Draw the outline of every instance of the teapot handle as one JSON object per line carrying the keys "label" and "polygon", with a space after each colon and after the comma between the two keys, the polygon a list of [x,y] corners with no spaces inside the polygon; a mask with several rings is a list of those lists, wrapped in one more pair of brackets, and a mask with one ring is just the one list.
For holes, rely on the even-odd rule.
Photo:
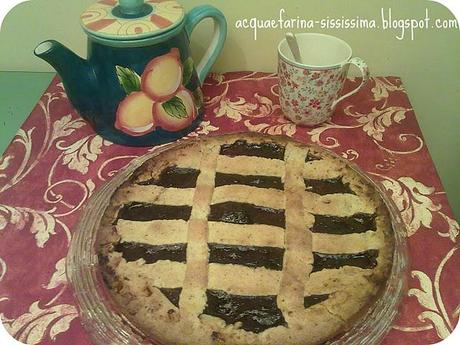
{"label": "teapot handle", "polygon": [[210,45],[196,68],[200,83],[203,84],[205,78],[209,72],[212,66],[215,62],[223,47],[227,34],[227,23],[225,17],[221,11],[214,7],[209,5],[204,5],[193,8],[187,15],[185,25],[185,29],[190,39],[193,30],[199,22],[206,18],[212,18],[214,22],[214,33]]}

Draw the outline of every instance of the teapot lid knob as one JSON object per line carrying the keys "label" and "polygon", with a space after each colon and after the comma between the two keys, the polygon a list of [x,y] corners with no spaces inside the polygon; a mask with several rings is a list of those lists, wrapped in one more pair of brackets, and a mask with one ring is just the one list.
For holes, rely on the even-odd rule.
{"label": "teapot lid knob", "polygon": [[123,14],[131,16],[135,16],[143,14],[144,2],[144,0],[119,0],[119,4],[120,12]]}

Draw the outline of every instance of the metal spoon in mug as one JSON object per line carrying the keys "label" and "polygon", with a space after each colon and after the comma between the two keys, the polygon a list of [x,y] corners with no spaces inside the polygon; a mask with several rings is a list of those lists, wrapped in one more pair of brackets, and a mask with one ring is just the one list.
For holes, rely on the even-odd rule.
{"label": "metal spoon in mug", "polygon": [[301,56],[300,51],[296,37],[293,33],[289,32],[287,33],[286,34],[286,39],[287,41],[294,58],[296,62],[302,63],[302,59]]}

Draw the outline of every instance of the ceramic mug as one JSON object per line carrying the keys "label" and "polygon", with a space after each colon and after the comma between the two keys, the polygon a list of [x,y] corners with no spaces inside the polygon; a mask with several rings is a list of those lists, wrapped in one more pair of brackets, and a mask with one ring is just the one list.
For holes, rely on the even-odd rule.
{"label": "ceramic mug", "polygon": [[[286,39],[282,40],[278,47],[279,62],[278,68],[280,91],[280,104],[285,116],[295,123],[309,126],[318,124],[328,120],[339,102],[358,92],[369,81],[369,71],[366,63],[358,57],[352,57],[352,48],[345,41],[333,36],[315,33],[304,33],[296,35],[302,62],[295,61]],[[356,65],[360,70],[363,77],[361,84],[351,92],[339,97],[345,82],[350,65]]]}

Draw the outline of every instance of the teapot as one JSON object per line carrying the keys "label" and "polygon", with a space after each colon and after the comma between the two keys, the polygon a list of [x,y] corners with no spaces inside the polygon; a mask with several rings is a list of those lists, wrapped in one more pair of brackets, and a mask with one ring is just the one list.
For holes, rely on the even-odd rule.
{"label": "teapot", "polygon": [[[202,83],[223,48],[227,33],[227,25],[224,15],[217,9],[208,5],[199,6],[186,13],[181,5],[173,0],[99,0],[81,15],[81,24],[88,37],[88,59],[83,59],[55,40],[44,41],[35,48],[34,53],[54,67],[60,76],[69,99],[81,116],[87,120],[99,135],[115,143],[130,146],[153,146],[176,140],[193,131],[201,121],[204,114]],[[190,37],[197,24],[207,17],[214,20],[214,32],[210,45],[199,63],[195,65],[190,52]]]}

